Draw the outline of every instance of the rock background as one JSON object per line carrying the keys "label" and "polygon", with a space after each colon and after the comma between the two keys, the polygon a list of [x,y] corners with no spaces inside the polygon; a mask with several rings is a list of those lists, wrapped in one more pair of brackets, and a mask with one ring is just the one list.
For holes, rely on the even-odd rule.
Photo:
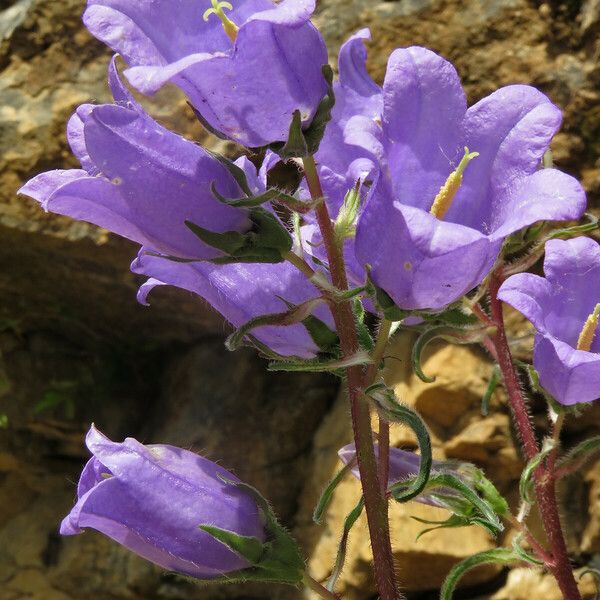
{"label": "rock background", "polygon": [[[24,179],[45,169],[75,166],[64,139],[65,122],[78,103],[109,100],[105,79],[109,52],[89,36],[79,21],[85,0],[0,0],[0,417],[6,414],[8,425],[0,431],[0,597],[4,600],[125,600],[231,598],[300,598],[300,591],[271,588],[201,588],[154,568],[93,532],[63,540],[56,535],[57,524],[72,504],[76,477],[86,456],[81,437],[91,419],[115,439],[131,434],[145,441],[166,442],[193,448],[225,464],[269,496],[281,516],[301,540],[316,578],[328,576],[343,518],[358,496],[358,485],[349,479],[339,487],[325,527],[312,526],[310,516],[317,494],[336,468],[335,450],[350,439],[348,413],[333,378],[266,374],[263,362],[250,351],[228,354],[221,345],[227,326],[199,300],[179,290],[157,289],[150,310],[135,304],[135,288],[140,282],[127,270],[136,248],[91,226],[44,214],[35,204],[14,194]],[[389,51],[399,46],[423,43],[455,62],[472,103],[504,83],[534,83],[565,110],[565,125],[552,146],[557,165],[584,180],[592,207],[600,205],[600,1],[541,2],[521,0],[321,0],[316,18],[330,46],[333,59],[343,38],[360,27],[372,27],[369,64],[376,79],[382,80]],[[510,498],[514,498],[521,465],[502,391],[496,393],[488,418],[479,416],[479,402],[492,366],[484,355],[470,349],[432,345],[424,368],[438,376],[436,384],[424,385],[407,371],[406,336],[396,339],[388,378],[405,400],[420,409],[431,429],[437,457],[461,458],[482,466]],[[472,552],[491,547],[492,541],[475,528],[434,533],[415,543],[419,527],[410,515],[432,518],[433,509],[412,505],[392,508],[394,545],[401,577],[411,598],[433,598],[450,565]],[[591,465],[584,475],[565,482],[563,516],[570,529],[569,545],[579,566],[588,563],[600,550],[600,466]],[[506,573],[486,569],[472,573],[462,597],[501,600],[561,598],[550,578],[520,568]],[[370,549],[361,521],[351,537],[343,590],[345,599],[373,598],[369,567]],[[204,143],[217,144],[205,136],[175,89],[162,91],[151,105],[153,114],[168,126]],[[600,409],[594,407],[564,432],[566,446],[599,430]],[[392,440],[399,446],[415,447],[411,436],[399,429]],[[515,341],[529,334],[522,322],[514,318]],[[543,423],[543,404],[534,405],[536,419]],[[593,584],[588,575],[582,583],[591,598]]]}

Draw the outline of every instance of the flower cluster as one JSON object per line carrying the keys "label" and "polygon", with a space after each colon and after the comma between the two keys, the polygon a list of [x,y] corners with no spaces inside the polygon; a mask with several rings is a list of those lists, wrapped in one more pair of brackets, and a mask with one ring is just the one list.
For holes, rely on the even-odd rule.
{"label": "flower cluster", "polygon": [[[505,280],[492,302],[492,318],[480,303],[490,278],[505,279],[502,267],[544,246],[536,238],[554,222],[579,220],[587,203],[581,184],[543,160],[561,123],[561,111],[540,91],[524,84],[504,87],[469,107],[454,65],[432,51],[421,47],[400,48],[391,53],[382,87],[366,71],[366,29],[358,31],[340,48],[337,80],[332,77],[324,41],[311,21],[315,0],[89,0],[83,19],[90,32],[118,53],[108,65],[112,104],[79,106],[67,125],[67,137],[81,168],[40,173],[20,189],[48,211],[91,222],[141,245],[131,270],[148,278],[137,295],[143,305],[154,286],[173,285],[200,295],[237,329],[236,340],[246,339],[286,368],[335,371],[381,362],[382,354],[369,332],[365,310],[384,323],[393,320],[419,325],[428,340],[450,316],[464,329],[455,339],[491,341],[489,326],[504,327],[493,303],[500,298],[522,312],[537,328],[533,359],[542,388],[565,406],[600,397],[600,336],[595,335],[600,315],[600,248],[590,239],[551,240],[546,243],[545,278],[521,272]],[[167,446],[144,446],[131,439],[114,444],[92,427],[86,442],[94,455],[81,474],[76,505],[60,529],[66,535],[92,526],[160,566],[200,578],[277,567],[274,579],[297,584],[299,560],[268,510],[228,472],[193,454]],[[501,515],[507,508],[476,471],[467,476],[444,463],[435,464],[437,487],[424,488],[432,456],[397,450],[391,453],[387,470],[395,499],[402,499],[402,481],[414,478],[412,498],[458,510],[450,526],[483,522],[494,533],[502,528],[480,496],[485,489]],[[209,131],[248,148],[236,161],[217,155],[157,123],[136,100],[118,74],[117,55],[128,64],[124,76],[137,91],[150,95],[169,82],[184,91],[196,116]],[[361,370],[362,391],[380,403],[385,418],[405,418],[407,410],[391,402],[368,368]],[[295,189],[280,189],[272,177],[276,166],[297,172],[301,163],[305,166]],[[348,446],[339,453],[346,465],[361,461],[366,449]],[[428,446],[418,418],[407,417],[418,434],[422,453]],[[281,547],[288,560],[283,567],[268,552]],[[359,463],[355,473],[367,488],[366,473]],[[361,435],[374,459],[383,460]]]}

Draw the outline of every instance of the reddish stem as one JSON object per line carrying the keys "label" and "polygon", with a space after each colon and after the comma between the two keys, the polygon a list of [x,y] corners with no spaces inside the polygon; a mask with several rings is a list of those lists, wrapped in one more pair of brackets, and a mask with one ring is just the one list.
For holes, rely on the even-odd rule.
{"label": "reddish stem", "polygon": [[[382,600],[397,600],[402,597],[399,592],[396,581],[387,514],[387,500],[381,489],[377,472],[377,463],[374,451],[369,408],[363,397],[364,376],[360,366],[347,368],[347,382],[355,444],[374,561],[374,570],[377,587]],[[317,207],[315,212],[327,255],[332,282],[335,287],[343,291],[348,290],[348,284],[344,259],[342,249],[336,244],[334,229],[326,203],[322,201]],[[340,341],[343,357],[353,356],[359,349],[355,318],[349,301],[330,302],[331,309]],[[313,199],[323,198],[323,193],[313,157],[306,157],[304,161],[306,181]]]}
{"label": "reddish stem", "polygon": [[[521,439],[527,460],[531,460],[539,451],[538,445],[526,402],[521,389],[506,335],[501,301],[497,298],[499,288],[503,281],[503,274],[500,268],[490,278],[489,290],[492,319],[497,329],[491,338],[495,347],[499,365],[502,372],[514,420]],[[580,595],[570,563],[558,511],[554,476],[547,476],[545,467],[542,463],[534,472],[535,489],[540,513],[552,553],[552,562],[546,565],[555,577],[565,600],[582,600]]]}

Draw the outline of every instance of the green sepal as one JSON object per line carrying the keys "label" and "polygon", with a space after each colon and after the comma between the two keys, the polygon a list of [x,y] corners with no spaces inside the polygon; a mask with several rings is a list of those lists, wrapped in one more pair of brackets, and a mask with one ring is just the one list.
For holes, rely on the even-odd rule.
{"label": "green sepal", "polygon": [[203,148],[209,155],[220,163],[230,174],[234,179],[244,194],[249,197],[252,196],[252,192],[247,180],[246,174],[242,168],[237,165],[231,160],[220,154],[207,149]]}
{"label": "green sepal", "polygon": [[336,332],[331,329],[326,323],[314,315],[311,315],[304,319],[302,323],[315,343],[323,354],[328,355],[336,355],[339,350],[339,338]]}
{"label": "green sepal", "polygon": [[201,227],[189,221],[185,221],[186,226],[204,243],[223,252],[225,256],[216,258],[209,261],[218,264],[226,264],[238,262],[258,262],[277,263],[283,261],[282,253],[290,250],[292,246],[292,239],[289,233],[274,214],[262,208],[255,208],[249,211],[249,217],[253,224],[252,228],[246,233],[231,231],[220,233],[214,232]]}
{"label": "green sepal", "polygon": [[344,566],[346,555],[347,544],[350,531],[362,512],[364,507],[364,499],[362,495],[357,504],[347,516],[345,520],[341,539],[339,544],[333,571],[325,587],[332,593],[335,588],[335,586]]}
{"label": "green sepal", "polygon": [[375,343],[368,327],[365,322],[366,313],[362,302],[359,298],[353,297],[352,305],[356,323],[359,342],[361,347],[368,352],[372,352],[375,346]]}
{"label": "green sepal", "polygon": [[240,556],[246,559],[252,566],[246,569],[228,574],[223,577],[209,580],[208,583],[234,583],[252,581],[289,584],[295,586],[299,586],[303,579],[305,565],[298,545],[286,529],[280,525],[268,502],[255,488],[246,484],[223,479],[223,481],[249,494],[257,504],[264,518],[267,540],[262,542],[256,538],[244,536],[208,525],[198,526]]}
{"label": "green sepal", "polygon": [[[191,103],[192,102],[187,101],[188,106],[192,109],[196,117],[203,127],[210,133],[223,140],[228,140],[227,136],[212,126],[203,116]],[[204,148],[207,152],[206,148]]]}
{"label": "green sepal", "polygon": [[318,360],[320,359],[309,360],[273,362],[269,363],[267,370],[272,371],[284,371],[293,372],[297,371],[308,372],[329,372],[341,376],[341,371],[350,367],[371,364],[372,360],[368,353],[360,351],[350,357],[333,360]]}
{"label": "green sepal", "polygon": [[220,194],[216,189],[215,182],[211,182],[211,192],[217,200],[226,205],[238,208],[252,208],[260,206],[268,202],[271,202],[282,205],[295,212],[300,214],[304,214],[314,210],[315,207],[322,202],[322,199],[303,201],[283,191],[276,188],[271,188],[262,193],[257,195],[238,198],[228,198]]}
{"label": "green sepal", "polygon": [[549,240],[557,238],[570,238],[589,233],[597,229],[599,225],[599,218],[595,215],[591,213],[585,213],[584,216],[589,222],[552,231],[544,240],[544,243]]}
{"label": "green sepal", "polygon": [[241,346],[246,335],[255,328],[265,326],[288,326],[302,322],[310,316],[315,308],[326,301],[322,298],[314,298],[298,305],[291,305],[288,311],[258,316],[252,319],[237,329],[234,333],[229,336],[225,342],[227,349],[231,351],[235,351]]}
{"label": "green sepal", "polygon": [[431,471],[432,461],[431,441],[425,425],[420,416],[412,409],[399,403],[393,391],[384,384],[375,384],[365,389],[365,395],[374,400],[381,416],[389,422],[398,423],[408,426],[416,434],[420,452],[420,461],[419,472],[416,477],[391,486],[390,492],[396,501],[403,503],[419,495],[427,486]]}
{"label": "green sepal", "polygon": [[533,477],[536,469],[555,448],[556,444],[550,438],[545,438],[543,445],[542,450],[533,457],[526,465],[520,477],[519,488],[520,495],[523,501],[529,504],[533,504],[535,502],[534,493],[534,484]]}
{"label": "green sepal", "polygon": [[394,302],[387,292],[373,283],[369,274],[368,283],[369,289],[377,307],[385,319],[394,322],[401,321],[411,315],[411,312],[399,308]]}
{"label": "green sepal", "polygon": [[325,132],[326,127],[331,119],[332,110],[335,104],[335,98],[333,90],[333,71],[329,65],[323,65],[322,70],[328,89],[326,94],[320,102],[310,125],[303,129],[301,114],[299,110],[294,111],[288,134],[287,142],[272,143],[269,147],[284,160],[292,158],[302,158],[316,153]]}
{"label": "green sepal", "polygon": [[323,514],[330,502],[334,491],[345,476],[354,466],[356,462],[352,461],[344,466],[330,481],[322,493],[313,512],[313,521],[316,523],[321,523]]}
{"label": "green sepal", "polygon": [[433,383],[436,377],[429,377],[423,372],[421,364],[421,357],[424,349],[432,340],[440,338],[453,343],[464,344],[470,344],[480,340],[487,331],[480,327],[468,329],[455,329],[442,325],[438,325],[425,330],[418,338],[413,346],[411,357],[413,369],[416,375],[425,383]]}
{"label": "green sepal", "polygon": [[440,600],[452,600],[454,590],[458,582],[465,573],[478,565],[489,564],[501,564],[503,565],[510,564],[521,559],[515,553],[513,549],[505,548],[497,548],[478,553],[462,561],[453,567],[445,580],[440,592]]}
{"label": "green sepal", "polygon": [[243,536],[214,526],[206,525],[201,525],[198,527],[231,549],[239,555],[245,558],[250,564],[254,565],[258,564],[265,551],[264,544],[257,538],[249,536]]}

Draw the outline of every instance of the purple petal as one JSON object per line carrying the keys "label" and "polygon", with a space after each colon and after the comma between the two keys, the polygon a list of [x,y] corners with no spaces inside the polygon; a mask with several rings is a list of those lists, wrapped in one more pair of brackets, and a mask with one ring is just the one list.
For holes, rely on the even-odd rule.
{"label": "purple petal", "polygon": [[[553,301],[546,313],[546,325],[549,332],[559,339],[575,347],[580,333],[587,318],[600,300],[600,246],[594,240],[584,237],[580,237],[570,240],[551,240],[546,243],[545,251],[544,272],[553,289]],[[592,351],[600,351],[600,336],[596,335],[592,347]]]}
{"label": "purple petal", "polygon": [[46,211],[49,198],[59,189],[64,185],[68,184],[87,177],[88,175],[87,171],[74,169],[68,170],[54,170],[39,174],[27,182],[19,189],[17,193],[29,196],[41,204]]}
{"label": "purple petal", "polygon": [[363,265],[371,264],[373,281],[388,293],[401,309],[439,309],[456,300],[479,284],[492,267],[499,251],[500,245],[492,242],[476,230],[439,220],[423,210],[392,201],[386,187],[378,182],[367,202],[358,224],[356,239],[356,256]]}
{"label": "purple petal", "polygon": [[78,107],[76,111],[69,120],[67,126],[67,137],[69,145],[75,157],[79,160],[82,167],[88,174],[95,176],[98,170],[89,156],[85,143],[84,130],[84,124],[94,108],[92,104],[85,104]]}
{"label": "purple petal", "polygon": [[[499,89],[470,108],[465,117],[465,133],[464,144],[471,151],[479,152],[479,156],[471,162],[466,170],[463,183],[446,218],[478,229],[487,233],[499,230],[507,219],[514,216],[510,199],[515,187],[520,187],[522,178],[535,172],[539,167],[541,160],[561,122],[561,112],[546,96],[533,87],[522,85],[514,85]],[[522,195],[515,202],[525,200]],[[535,220],[546,217],[538,217],[536,212]]]}
{"label": "purple petal", "polygon": [[570,345],[554,337],[537,334],[534,349],[534,366],[539,373],[540,383],[560,404],[567,405],[592,401],[600,398],[600,354],[575,349]]}
{"label": "purple petal", "polygon": [[[316,296],[318,292],[303,276],[287,263],[269,264],[246,264],[216,265],[204,263],[178,263],[159,257],[146,254],[142,251],[132,266],[133,272],[154,278],[140,293],[139,298],[144,302],[151,288],[161,283],[186,289],[202,297],[237,328],[256,316],[286,311],[286,305],[280,298],[297,305]],[[319,350],[303,324],[282,327],[268,326],[255,329],[252,333],[258,340],[279,354],[307,358],[314,357]],[[331,316],[327,308],[316,313],[331,326]]]}
{"label": "purple petal", "polygon": [[258,12],[251,16],[248,20],[260,20],[290,27],[297,27],[309,20],[315,9],[316,0],[282,0],[279,4],[274,7],[264,11]]}
{"label": "purple petal", "polygon": [[454,164],[462,153],[462,124],[466,108],[465,96],[456,70],[450,63],[431,51],[420,47],[394,50],[389,60],[384,85],[383,130],[391,144],[387,157],[394,187],[395,197],[404,204],[429,210],[437,193],[452,170]]}
{"label": "purple petal", "polygon": [[545,320],[552,298],[552,289],[550,283],[545,279],[539,276],[529,273],[521,273],[509,277],[501,286],[498,293],[498,298],[507,303],[520,312],[531,322],[538,331],[546,332]]}
{"label": "purple petal", "polygon": [[547,220],[558,221],[579,219],[585,211],[586,205],[586,194],[580,183],[574,178],[554,169],[543,169],[525,178],[517,184],[494,204],[491,222],[492,232],[491,239],[501,239],[512,233],[541,220]]}
{"label": "purple petal", "polygon": [[[125,233],[109,223],[95,223],[140,243],[150,245],[162,253],[194,258],[210,258],[216,255],[215,250],[206,246],[183,224],[187,220],[213,231],[248,230],[249,224],[246,212],[223,205],[212,196],[210,185],[216,181],[219,192],[228,197],[238,197],[241,193],[236,183],[223,166],[199,147],[161,127],[146,116],[121,106],[104,105],[96,108],[86,122],[85,133],[86,146],[92,160],[106,178],[111,180],[113,188],[110,203],[118,197],[114,211],[134,225],[142,233],[133,237],[131,232]],[[99,204],[109,204],[109,199],[105,202],[98,198]],[[78,218],[87,218],[78,213]]]}

